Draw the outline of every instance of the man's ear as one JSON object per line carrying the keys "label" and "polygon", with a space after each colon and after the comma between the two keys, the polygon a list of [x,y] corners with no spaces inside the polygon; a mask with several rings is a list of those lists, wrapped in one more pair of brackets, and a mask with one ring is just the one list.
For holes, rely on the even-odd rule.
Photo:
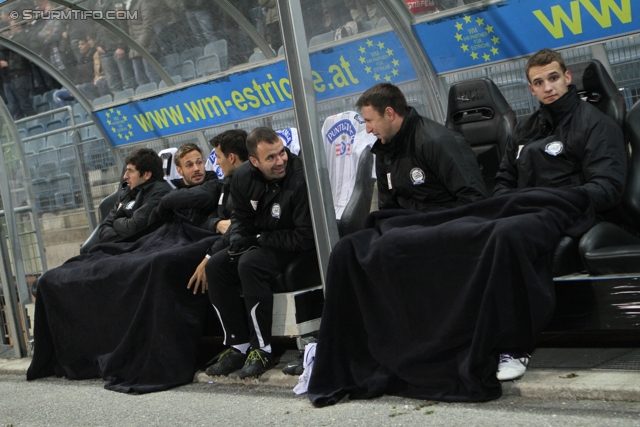
{"label": "man's ear", "polygon": [[391,120],[394,120],[396,116],[396,114],[393,108],[389,107],[386,107],[385,110],[385,116]]}
{"label": "man's ear", "polygon": [[572,75],[570,71],[568,69],[565,73],[565,77],[567,82],[567,84],[571,84],[572,79]]}
{"label": "man's ear", "polygon": [[231,164],[235,164],[237,157],[234,153],[230,153],[227,157],[227,159]]}
{"label": "man's ear", "polygon": [[251,156],[249,156],[249,159],[251,163],[254,167],[258,167],[259,166],[259,162],[258,161],[255,157]]}
{"label": "man's ear", "polygon": [[146,181],[147,180],[151,179],[152,175],[152,172],[148,171],[144,173],[143,177]]}

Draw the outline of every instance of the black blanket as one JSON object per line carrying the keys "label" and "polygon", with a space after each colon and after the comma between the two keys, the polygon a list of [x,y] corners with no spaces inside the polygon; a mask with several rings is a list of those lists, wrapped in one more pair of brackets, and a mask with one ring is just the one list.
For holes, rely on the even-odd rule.
{"label": "black blanket", "polygon": [[34,329],[35,346],[32,362],[27,373],[28,380],[54,375],[77,379],[101,377],[110,381],[105,388],[117,391],[144,393],[163,390],[192,381],[196,366],[196,357],[208,304],[207,294],[194,294],[186,288],[189,279],[209,248],[219,236],[188,223],[177,220],[164,226],[133,243],[116,243],[96,245],[89,253],[72,258],[59,267],[46,272],[38,281]]}
{"label": "black blanket", "polygon": [[425,214],[403,211],[373,213],[369,219],[373,226],[339,240],[332,253],[327,274],[325,303],[319,335],[315,362],[308,390],[310,400],[317,406],[333,404],[348,394],[353,400],[388,394],[443,401],[484,401],[501,397],[501,388],[496,376],[498,352],[511,349],[532,350],[539,335],[554,312],[554,298],[550,254],[563,234],[580,235],[592,224],[594,216],[588,197],[580,191],[529,189],[489,199],[458,208]]}

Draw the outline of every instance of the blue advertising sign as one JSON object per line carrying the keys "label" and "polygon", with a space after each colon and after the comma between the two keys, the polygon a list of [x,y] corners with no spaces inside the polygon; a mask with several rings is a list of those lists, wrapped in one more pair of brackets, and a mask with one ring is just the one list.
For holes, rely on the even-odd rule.
{"label": "blue advertising sign", "polygon": [[[115,146],[124,145],[159,137],[164,137],[273,113],[292,107],[290,83],[284,61],[241,72],[181,90],[117,107],[95,112],[98,120]],[[310,57],[313,81],[317,99],[321,101],[361,92],[378,82],[400,83],[417,79],[416,75],[400,42],[392,31],[313,53]]]}
{"label": "blue advertising sign", "polygon": [[638,31],[640,27],[640,1],[634,0],[508,0],[502,3],[476,9],[463,13],[419,24],[414,28],[438,74],[533,53],[542,48],[558,48],[612,37]]}

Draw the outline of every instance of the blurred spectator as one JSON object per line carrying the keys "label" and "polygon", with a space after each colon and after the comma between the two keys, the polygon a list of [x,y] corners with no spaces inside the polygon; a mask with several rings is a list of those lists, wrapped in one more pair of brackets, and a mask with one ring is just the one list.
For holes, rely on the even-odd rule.
{"label": "blurred spectator", "polygon": [[188,24],[198,45],[203,46],[209,43],[217,40],[215,33],[213,20],[212,16],[204,6],[212,2],[205,0],[183,0],[184,7]]}
{"label": "blurred spectator", "polygon": [[[124,3],[127,10],[133,13],[137,12],[137,19],[128,19],[129,33],[132,39],[136,41],[139,45],[154,57],[158,55],[159,49],[154,26],[159,18],[156,7],[157,0],[131,0]],[[132,61],[136,80],[139,86],[151,82],[160,83],[160,77],[147,61],[144,61],[138,52],[133,49],[129,50],[129,56]]]}
{"label": "blurred spectator", "polygon": [[[10,49],[0,49],[0,68],[3,77],[5,94],[7,98],[9,110],[15,120],[36,114],[31,101],[30,92],[32,85],[31,78],[32,78],[30,61]],[[23,25],[16,25],[9,30],[9,38],[17,43],[29,46],[24,38]],[[10,21],[11,25],[15,24],[15,21]]]}
{"label": "blurred spectator", "polygon": [[360,22],[371,21],[374,25],[384,16],[382,12],[378,7],[373,0],[344,0],[345,5],[349,10],[353,21]]}
{"label": "blurred spectator", "polygon": [[[127,89],[136,87],[136,81],[132,63],[128,56],[128,49],[126,44],[107,30],[107,29],[101,26],[98,29],[95,42],[96,48],[100,55],[108,86],[110,91],[114,93]],[[116,3],[116,0],[99,0],[95,7],[104,12],[108,10],[123,10],[124,6],[121,2]],[[128,34],[127,20],[113,20],[112,23]]]}
{"label": "blurred spectator", "polygon": [[259,4],[263,7],[266,17],[265,23],[268,31],[270,44],[273,50],[277,52],[282,45],[282,41],[278,11],[277,0],[259,0]]}

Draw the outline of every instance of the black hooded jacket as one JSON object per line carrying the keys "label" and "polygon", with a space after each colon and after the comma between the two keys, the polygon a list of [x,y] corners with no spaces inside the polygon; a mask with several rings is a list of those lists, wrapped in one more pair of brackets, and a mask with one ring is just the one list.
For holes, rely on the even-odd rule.
{"label": "black hooded jacket", "polygon": [[553,103],[541,106],[538,111],[518,124],[507,145],[496,180],[496,184],[493,194],[497,195],[516,188],[542,187],[560,188],[565,187],[575,187],[583,189],[591,198],[596,212],[601,212],[612,208],[619,204],[624,190],[627,168],[627,155],[625,151],[623,132],[613,120],[588,103],[581,100],[575,87],[571,84],[567,93]]}
{"label": "black hooded jacket", "polygon": [[165,194],[169,193],[171,188],[167,182],[163,179],[158,180],[150,180],[131,189],[127,185],[122,191],[119,199],[109,214],[100,225],[99,234],[99,239],[101,243],[112,242],[122,240],[135,234],[145,228],[154,221],[151,214]]}
{"label": "black hooded jacket", "polygon": [[466,140],[460,135],[431,120],[420,116],[414,108],[410,107],[410,112],[404,119],[400,131],[385,145],[378,139],[371,150],[376,156],[376,170],[380,209],[396,209],[400,208],[421,211],[436,207],[450,208],[467,204],[487,197],[487,191],[475,155]]}
{"label": "black hooded jacket", "polygon": [[285,176],[281,179],[267,181],[262,173],[249,162],[244,163],[236,169],[231,180],[231,197],[233,201],[233,212],[231,218],[231,242],[235,242],[247,236],[260,234],[259,242],[261,246],[285,251],[302,252],[314,249],[315,245],[306,183],[301,159],[286,149],[288,156]]}

